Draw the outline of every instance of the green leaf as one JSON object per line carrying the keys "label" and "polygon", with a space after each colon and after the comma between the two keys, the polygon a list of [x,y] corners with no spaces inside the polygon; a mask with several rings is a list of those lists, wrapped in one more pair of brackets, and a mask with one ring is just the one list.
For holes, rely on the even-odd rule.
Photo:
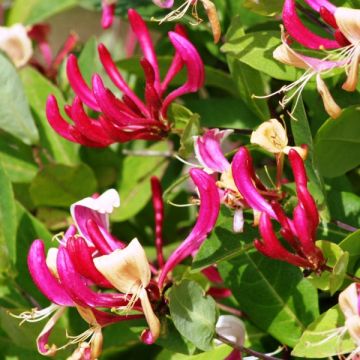
{"label": "green leaf", "polygon": [[[322,290],[329,290],[333,290],[336,284],[340,283],[339,287],[341,286],[345,275],[346,269],[341,274],[325,271],[318,275],[315,273],[311,274],[308,278],[312,283],[313,285]],[[322,240],[316,241],[316,245],[322,252],[326,260],[326,265],[334,268],[339,261],[340,261],[339,267],[343,260],[344,252],[339,245],[328,241]],[[332,288],[330,284],[331,284],[332,282]]]}
{"label": "green leaf", "polygon": [[182,136],[181,134],[180,142],[179,155],[182,157],[186,158],[190,155],[194,153],[194,143],[193,136],[199,135],[200,131],[200,118],[198,114],[192,114],[192,115],[185,127]]}
{"label": "green leaf", "polygon": [[229,210],[226,209],[221,211],[215,228],[210,235],[201,246],[193,261],[192,267],[193,271],[198,271],[215,263],[219,263],[226,260],[229,260],[244,253],[253,247],[252,241],[258,236],[258,232],[248,224],[245,224],[244,232],[240,233],[233,233],[233,216],[231,215]]}
{"label": "green leaf", "polygon": [[[145,207],[151,196],[150,178],[153,176],[161,177],[165,170],[168,164],[167,158],[163,156],[144,156],[128,155],[123,163],[121,178],[118,185],[118,190],[120,194],[121,203],[121,207],[115,210],[111,217],[115,221],[124,221],[132,217]],[[159,142],[144,150],[144,152],[160,152],[168,151],[168,142]]]}
{"label": "green leaf", "polygon": [[33,157],[33,153],[31,148],[7,133],[3,133],[0,137],[0,160],[3,166],[6,171],[9,178],[12,182],[21,183],[29,183],[33,179],[36,174],[38,168],[34,161]]}
{"label": "green leaf", "polygon": [[274,0],[270,1],[266,0],[256,0],[258,1],[250,0],[245,0],[243,6],[252,11],[258,14],[268,16],[273,16],[281,13],[283,5],[283,0]]}
{"label": "green leaf", "polygon": [[[227,38],[225,43],[221,49],[225,53],[234,57],[238,60],[248,65],[254,69],[281,80],[295,81],[299,75],[299,71],[293,67],[282,64],[274,59],[272,54],[276,47],[281,44],[281,37],[279,31],[265,31],[255,32],[244,35],[242,26],[237,18],[235,17],[227,34]],[[256,94],[260,96],[264,94]]]}
{"label": "green leaf", "polygon": [[303,334],[291,354],[296,357],[317,358],[325,358],[342,354],[348,353],[355,349],[356,347],[354,343],[347,333],[341,336],[342,328],[344,324],[344,317],[337,304],[324,313],[312,323],[308,327]]}
{"label": "green leaf", "polygon": [[45,20],[50,17],[58,13],[69,9],[77,4],[79,0],[64,0],[60,1],[36,0],[16,0],[12,6],[8,17],[7,24],[10,25],[17,23],[29,24],[33,24],[38,23]]}
{"label": "green leaf", "polygon": [[360,107],[353,106],[343,110],[341,116],[335,120],[330,118],[326,121],[319,130],[315,139],[315,153],[321,174],[327,177],[334,177],[339,176],[354,168],[360,164],[360,158],[358,155],[360,152],[360,123],[358,120],[360,116]]}
{"label": "green leaf", "polygon": [[239,96],[245,103],[250,110],[257,116],[256,118],[252,117],[253,122],[252,127],[260,122],[257,120],[266,121],[271,117],[266,99],[254,98],[254,96],[263,96],[266,92],[265,83],[262,74],[252,68],[248,65],[240,61],[235,57],[229,55],[227,58],[229,67],[238,90]]}
{"label": "green leaf", "polygon": [[16,137],[24,143],[28,145],[36,144],[39,139],[39,135],[29,109],[21,82],[15,68],[9,60],[5,56],[0,53],[0,85],[0,128]]}
{"label": "green leaf", "polygon": [[332,219],[345,223],[354,227],[359,228],[360,226],[360,197],[353,193],[341,191],[342,192],[334,191],[330,191],[328,195],[328,202]]}
{"label": "green leaf", "polygon": [[221,345],[210,351],[205,352],[198,354],[190,356],[185,355],[177,353],[173,353],[168,350],[162,350],[156,358],[156,360],[213,360],[222,360],[227,358],[227,356],[234,350],[230,346],[226,345]]}
{"label": "green leaf", "polygon": [[314,147],[313,140],[309,123],[304,106],[301,96],[296,103],[292,110],[293,116],[290,120],[292,133],[294,137],[295,145],[300,146],[306,144],[308,147],[308,155],[305,163],[306,171],[310,181],[313,185],[313,194],[318,204],[322,216],[325,220],[329,220],[329,215],[327,206],[323,180],[319,172],[317,164],[314,157]]}
{"label": "green leaf", "polygon": [[186,127],[188,123],[192,117],[194,115],[192,111],[185,107],[177,103],[172,103],[169,108],[168,115],[169,119],[171,122],[173,126],[173,131],[176,132],[182,133]]}
{"label": "green leaf", "polygon": [[45,111],[47,98],[51,94],[57,98],[60,110],[64,107],[65,101],[60,90],[37,71],[31,67],[27,67],[20,71],[20,76],[25,88],[25,93],[28,99],[30,106],[38,125],[40,134],[40,142],[57,162],[67,165],[74,165],[78,163],[78,153],[79,145],[76,144],[64,139],[54,131],[47,121]]}
{"label": "green leaf", "polygon": [[344,252],[337,260],[337,261],[333,268],[333,271],[330,277],[330,295],[334,295],[336,291],[338,291],[341,287],[343,283],[345,278],[349,260],[349,254],[348,252]]}
{"label": "green leaf", "polygon": [[301,271],[294,266],[268,258],[256,251],[249,251],[229,261],[220,263],[218,267],[226,285],[229,286],[239,304],[240,309],[245,312],[251,321],[261,329],[267,332],[279,341],[291,347],[295,346],[307,325],[318,316],[318,300],[316,290],[308,280],[304,279]]}
{"label": "green leaf", "polygon": [[174,285],[169,292],[169,305],[171,317],[175,326],[182,336],[190,341],[200,349],[205,351],[211,349],[212,347],[211,343],[215,333],[215,326],[217,315],[215,301],[209,296],[205,296],[204,291],[196,282],[185,280],[178,285]]}
{"label": "green leaf", "polygon": [[94,73],[99,73],[101,70],[101,65],[98,56],[97,45],[97,41],[95,37],[91,37],[86,43],[81,52],[78,59],[78,64],[84,79],[88,84],[91,84],[92,77]]}
{"label": "green leaf", "polygon": [[349,259],[348,270],[351,274],[352,273],[356,271],[359,265],[358,263],[360,255],[360,230],[357,230],[357,231],[349,235],[339,243],[339,247],[344,251],[348,252],[349,254]]}
{"label": "green leaf", "polygon": [[77,166],[71,166],[52,164],[47,164],[43,169],[38,172],[31,185],[30,189],[30,193],[33,201],[36,206],[44,206],[67,207],[83,198],[90,196],[97,190],[97,184],[95,176],[92,170],[87,165],[81,164]]}
{"label": "green leaf", "polygon": [[14,195],[10,181],[1,163],[0,164],[0,187],[1,191],[0,202],[0,271],[0,277],[3,277],[8,270],[9,272],[9,266],[16,261],[16,238],[17,224],[15,202]]}

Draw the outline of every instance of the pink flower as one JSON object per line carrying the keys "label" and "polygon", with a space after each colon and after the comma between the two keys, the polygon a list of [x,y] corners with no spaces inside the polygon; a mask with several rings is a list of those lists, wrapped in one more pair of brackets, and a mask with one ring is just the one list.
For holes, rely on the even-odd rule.
{"label": "pink flower", "polygon": [[[315,244],[317,227],[319,223],[319,217],[317,208],[315,202],[307,188],[307,177],[303,161],[300,155],[293,148],[289,152],[289,160],[294,174],[298,203],[294,210],[293,219],[288,218],[278,202],[274,201],[268,202],[254,185],[254,171],[250,155],[246,147],[241,147],[233,159],[232,168],[235,183],[241,193],[249,205],[255,210],[261,213],[259,225],[259,230],[263,240],[255,240],[255,245],[257,249],[265,255],[275,259],[285,261],[294,265],[310,269],[317,271],[321,271],[325,261],[321,251]],[[281,227],[280,233],[293,251],[288,250],[281,244],[274,231],[272,224],[271,219],[277,220]]]}
{"label": "pink flower", "polygon": [[101,24],[104,29],[111,27],[114,19],[115,13],[116,4],[116,0],[102,0],[102,15]]}
{"label": "pink flower", "polygon": [[[167,118],[167,111],[170,104],[177,98],[185,94],[197,91],[204,84],[204,67],[201,59],[196,49],[187,39],[184,31],[180,26],[176,27],[174,32],[169,32],[169,38],[175,49],[175,54],[172,62],[164,79],[160,79],[160,72],[158,62],[150,35],[144,21],[136,11],[131,9],[128,14],[130,24],[138,40],[144,56],[141,62],[145,75],[146,82],[145,91],[145,101],[141,100],[130,88],[121,75],[105,46],[101,43],[98,48],[100,59],[105,70],[112,81],[123,94],[122,99],[117,98],[110,90],[105,87],[103,81],[99,75],[95,74],[92,80],[92,89],[88,87],[81,74],[75,55],[68,57],[67,72],[70,84],[76,95],[73,104],[65,107],[65,112],[74,123],[73,125],[64,120],[60,113],[55,96],[49,96],[46,111],[49,123],[60,135],[69,140],[87,146],[104,147],[116,142],[125,142],[136,139],[151,140],[158,140],[167,134],[171,128]],[[166,95],[166,91],[173,78],[184,68],[187,70],[187,79],[184,84]],[[97,119],[90,118],[84,110],[84,104],[99,115]]]}

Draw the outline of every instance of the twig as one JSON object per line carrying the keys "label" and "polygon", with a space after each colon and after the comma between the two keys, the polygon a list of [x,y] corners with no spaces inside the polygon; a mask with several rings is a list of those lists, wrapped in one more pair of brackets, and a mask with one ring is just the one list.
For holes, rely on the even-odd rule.
{"label": "twig", "polygon": [[243,317],[244,316],[243,312],[234,308],[221,303],[219,303],[217,302],[216,304],[218,308],[224,311],[239,317]]}
{"label": "twig", "polygon": [[312,10],[304,8],[303,6],[297,3],[296,6],[296,8],[304,14],[310,21],[319,26],[323,28],[327,33],[332,34],[333,34],[333,30],[326,24],[319,20],[316,14]]}
{"label": "twig", "polygon": [[[347,277],[350,281],[351,280],[355,282],[360,283],[360,278],[354,275],[347,273],[345,275],[346,279]],[[333,268],[331,266],[325,265],[324,264],[323,270],[327,271],[332,273],[333,272]]]}
{"label": "twig", "polygon": [[123,149],[122,152],[123,155],[139,156],[148,157],[167,157],[165,158],[173,157],[174,155],[174,153],[170,151],[165,151],[145,150],[133,150]]}
{"label": "twig", "polygon": [[268,355],[261,353],[245,347],[241,346],[230,341],[226,338],[218,334],[217,335],[217,339],[233,348],[245,353],[248,355],[254,356],[260,359],[269,360],[280,360],[280,358],[278,358]]}
{"label": "twig", "polygon": [[340,228],[350,232],[354,232],[358,230],[359,229],[350,225],[337,220],[332,220],[331,222]]}

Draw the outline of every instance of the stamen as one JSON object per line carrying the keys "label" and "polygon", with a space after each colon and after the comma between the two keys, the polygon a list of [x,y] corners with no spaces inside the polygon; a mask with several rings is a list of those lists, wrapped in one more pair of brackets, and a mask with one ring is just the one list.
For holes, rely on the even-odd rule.
{"label": "stamen", "polygon": [[174,158],[175,158],[186,165],[190,166],[191,167],[202,168],[202,166],[201,165],[192,163],[185,160],[178,155],[176,154],[172,156],[174,156]]}
{"label": "stamen", "polygon": [[41,321],[51,315],[59,309],[62,307],[58,305],[53,303],[48,307],[40,310],[36,308],[31,309],[31,311],[26,311],[18,315],[14,314],[10,312],[9,313],[12,317],[23,320],[19,324],[20,326],[25,322],[33,323]]}
{"label": "stamen", "polygon": [[151,18],[153,19],[150,20],[159,22],[159,26],[160,25],[164,22],[168,21],[172,21],[180,19],[184,16],[193,2],[193,0],[186,0],[185,2],[176,9],[172,11],[163,18],[161,19]]}
{"label": "stamen", "polygon": [[61,245],[66,245],[64,241],[64,237],[65,233],[63,232],[59,232],[59,233],[54,235],[51,240],[52,242],[56,241]]}

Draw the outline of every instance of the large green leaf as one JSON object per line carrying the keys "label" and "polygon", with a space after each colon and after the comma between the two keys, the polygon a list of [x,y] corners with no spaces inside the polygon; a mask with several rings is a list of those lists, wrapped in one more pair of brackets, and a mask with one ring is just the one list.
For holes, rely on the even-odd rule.
{"label": "large green leaf", "polygon": [[[263,31],[251,33],[244,35],[242,26],[238,19],[234,18],[231,26],[227,34],[227,39],[221,50],[227,54],[231,55],[240,61],[259,71],[278,79],[293,81],[298,77],[299,72],[296,68],[284,65],[276,61],[273,57],[273,52],[277,46],[281,45],[280,32],[278,31]],[[255,94],[259,96],[264,94]]]}
{"label": "large green leaf", "polygon": [[330,118],[323,125],[319,130],[315,139],[315,153],[321,174],[327,177],[334,177],[339,176],[354,168],[360,164],[360,122],[358,121],[360,116],[360,107],[356,106],[349,107],[351,108],[344,109],[340,117],[335,120]]}
{"label": "large green leaf", "polygon": [[111,218],[116,221],[124,221],[136,215],[147,203],[151,196],[150,178],[153,176],[161,177],[165,170],[168,164],[167,158],[163,156],[151,156],[151,153],[163,152],[168,151],[168,142],[159,142],[144,150],[144,153],[148,152],[150,156],[143,156],[131,155],[127,156],[123,163],[121,177],[118,186],[121,202],[121,207],[115,210]]}
{"label": "large green leaf", "polygon": [[0,277],[4,276],[6,271],[8,271],[11,263],[15,262],[16,256],[16,237],[17,223],[15,203],[14,195],[10,181],[1,163],[0,164],[0,187],[1,191],[0,202]]}
{"label": "large green leaf", "polygon": [[340,248],[345,251],[349,252],[349,260],[348,271],[351,273],[356,271],[359,266],[360,252],[360,230],[358,230],[353,233],[349,235],[339,243]]}
{"label": "large green leaf", "polygon": [[77,166],[71,166],[52,164],[48,164],[43,169],[38,172],[31,185],[30,190],[31,196],[33,201],[36,206],[44,206],[67,207],[83,198],[93,195],[97,189],[97,184],[95,176],[92,170],[87,165],[81,164]]}
{"label": "large green leaf", "polygon": [[318,302],[316,290],[307,279],[303,279],[302,271],[291,265],[270,259],[256,251],[249,251],[227,262],[220,263],[218,267],[226,285],[229,286],[240,307],[247,315],[252,322],[281,342],[292,347],[296,345],[307,325],[313,321],[318,315]]}
{"label": "large green leaf", "polygon": [[244,6],[250,10],[261,15],[270,16],[277,15],[275,14],[280,14],[283,6],[283,0],[274,0],[270,1],[266,0],[259,0],[255,1],[251,0],[245,0],[244,2]]}
{"label": "large green leaf", "polygon": [[171,317],[175,326],[182,336],[194,344],[200,349],[205,351],[212,348],[211,344],[215,333],[215,326],[217,315],[215,301],[209,296],[205,296],[204,292],[200,285],[193,281],[184,280],[178,285],[174,285],[169,293],[169,304]]}
{"label": "large green leaf", "polygon": [[2,54],[0,52],[0,85],[0,129],[4,130],[28,145],[36,144],[39,139],[38,131],[37,130],[24,94],[23,87],[15,68],[11,62]]}
{"label": "large green leaf", "polygon": [[308,327],[303,334],[292,352],[292,355],[297,357],[314,358],[326,358],[343,354],[348,353],[355,349],[356,346],[347,333],[340,335],[343,331],[344,317],[337,305],[324,313],[312,323]]}
{"label": "large green leaf", "polygon": [[15,0],[8,17],[7,23],[9,25],[17,23],[32,24],[38,23],[45,20],[50,17],[62,11],[67,10],[76,5],[80,1],[76,0],[64,0],[60,1],[48,0]]}
{"label": "large green leaf", "polygon": [[48,122],[45,114],[45,110],[47,97],[51,94],[57,98],[60,109],[64,107],[65,101],[59,89],[37,71],[30,67],[26,67],[19,73],[25,88],[25,92],[34,115],[37,121],[40,133],[40,142],[57,162],[69,165],[75,165],[78,161],[78,150],[79,146],[76,144],[64,139],[54,131]]}

